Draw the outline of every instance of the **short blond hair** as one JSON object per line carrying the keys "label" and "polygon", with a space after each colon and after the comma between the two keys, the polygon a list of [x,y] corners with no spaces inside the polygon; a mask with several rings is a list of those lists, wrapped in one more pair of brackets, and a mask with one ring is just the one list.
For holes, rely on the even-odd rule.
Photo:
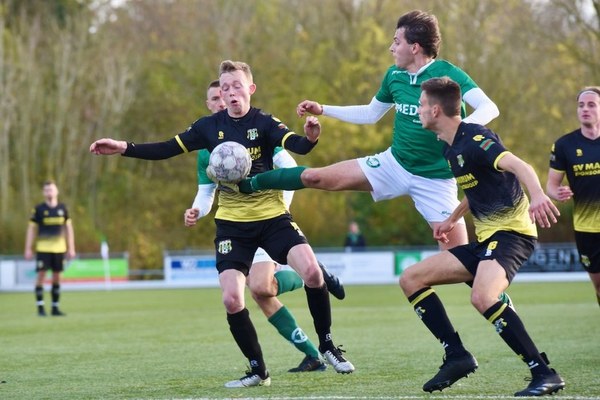
{"label": "short blond hair", "polygon": [[253,78],[250,66],[247,63],[239,61],[226,60],[221,62],[219,70],[219,76],[225,73],[230,73],[236,71],[242,71],[245,75],[249,82],[253,82]]}

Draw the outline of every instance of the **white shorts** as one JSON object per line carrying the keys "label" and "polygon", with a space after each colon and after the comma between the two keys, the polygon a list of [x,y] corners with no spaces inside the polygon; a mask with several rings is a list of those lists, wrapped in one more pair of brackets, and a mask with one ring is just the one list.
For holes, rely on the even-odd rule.
{"label": "white shorts", "polygon": [[[392,155],[390,147],[385,152],[357,159],[360,167],[374,190],[370,193],[375,201],[387,200],[408,194],[412,199],[418,212],[422,215],[427,222],[443,222],[460,203],[457,198],[457,185],[455,179],[438,179],[426,178],[412,174],[403,168]],[[464,218],[457,222],[464,224]]]}
{"label": "white shorts", "polygon": [[274,261],[266,252],[263,248],[259,247],[255,253],[252,263],[253,264],[261,262],[272,262],[276,264],[275,271],[279,271],[282,267],[282,266]]}

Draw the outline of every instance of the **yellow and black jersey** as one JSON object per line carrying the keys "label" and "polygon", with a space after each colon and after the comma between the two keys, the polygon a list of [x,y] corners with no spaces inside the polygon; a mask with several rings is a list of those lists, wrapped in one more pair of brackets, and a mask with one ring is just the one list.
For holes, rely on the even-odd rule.
{"label": "yellow and black jersey", "polygon": [[65,205],[60,203],[55,207],[50,207],[45,202],[38,205],[34,208],[30,219],[30,223],[37,225],[38,231],[35,249],[37,253],[65,253],[67,249],[65,234],[65,225],[69,219],[68,211]]}
{"label": "yellow and black jersey", "polygon": [[528,214],[529,202],[515,175],[508,172],[499,170],[497,164],[502,157],[509,153],[495,133],[481,125],[475,124],[469,124],[462,122],[459,127],[457,133],[451,146],[445,145],[444,154],[457,181],[467,197],[473,218],[478,241],[482,242],[498,231],[512,231],[533,237],[537,237],[537,231]]}
{"label": "yellow and black jersey", "polygon": [[578,129],[561,137],[553,145],[551,151],[550,168],[565,173],[570,187],[574,194],[573,199],[574,203],[573,220],[575,231],[593,233],[600,232],[600,139],[592,140],[583,136],[582,131]]}
{"label": "yellow and black jersey", "polygon": [[[231,118],[226,110],[201,118],[192,124],[187,130],[164,142],[139,144],[129,143],[124,156],[155,160],[168,158],[183,153],[206,148],[210,152],[219,144],[226,141],[235,141],[245,146],[250,153],[252,160],[250,176],[273,169],[273,154],[276,147],[280,146],[298,154],[307,154],[315,145],[303,136],[297,135],[278,119],[254,107],[242,118]],[[242,222],[258,221],[272,218],[287,212],[281,190],[266,190],[249,195],[224,191],[219,192],[219,207],[214,218]]]}

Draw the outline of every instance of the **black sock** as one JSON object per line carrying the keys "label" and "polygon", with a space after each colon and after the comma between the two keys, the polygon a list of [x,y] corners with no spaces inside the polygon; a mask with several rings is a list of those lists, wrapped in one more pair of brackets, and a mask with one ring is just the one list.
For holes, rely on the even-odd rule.
{"label": "black sock", "polygon": [[442,343],[447,355],[458,356],[464,355],[466,351],[458,335],[450,321],[443,305],[436,293],[431,287],[426,287],[416,292],[408,298],[417,315],[436,338]]}
{"label": "black sock", "polygon": [[249,361],[253,373],[257,374],[264,380],[267,376],[266,365],[265,365],[261,348],[258,339],[256,331],[250,319],[248,310],[245,308],[236,314],[227,314],[227,320],[229,324],[231,332],[238,346],[244,355]]}
{"label": "black sock", "polygon": [[532,375],[545,375],[551,372],[546,362],[531,339],[520,318],[512,309],[502,302],[500,300],[483,313],[483,316],[494,325],[496,331],[500,336],[508,345],[528,366],[531,371]]}
{"label": "black sock", "polygon": [[331,315],[331,310],[329,294],[325,284],[320,288],[310,288],[305,286],[306,293],[309,310],[313,319],[315,329],[319,339],[319,350],[323,352],[333,347],[333,343],[331,335],[331,326],[332,322]]}
{"label": "black sock", "polygon": [[58,308],[59,301],[60,297],[60,284],[53,284],[51,290],[52,304],[53,308]]}
{"label": "black sock", "polygon": [[35,288],[34,293],[35,291],[36,305],[38,306],[38,310],[42,310],[44,307],[44,299],[43,301],[44,291],[43,286],[35,286]]}

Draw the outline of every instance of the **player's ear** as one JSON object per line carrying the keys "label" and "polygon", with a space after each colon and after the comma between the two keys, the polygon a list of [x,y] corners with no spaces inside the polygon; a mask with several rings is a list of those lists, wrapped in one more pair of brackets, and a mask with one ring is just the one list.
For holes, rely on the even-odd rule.
{"label": "player's ear", "polygon": [[257,84],[253,83],[249,85],[249,92],[252,96],[256,90],[256,85]]}

